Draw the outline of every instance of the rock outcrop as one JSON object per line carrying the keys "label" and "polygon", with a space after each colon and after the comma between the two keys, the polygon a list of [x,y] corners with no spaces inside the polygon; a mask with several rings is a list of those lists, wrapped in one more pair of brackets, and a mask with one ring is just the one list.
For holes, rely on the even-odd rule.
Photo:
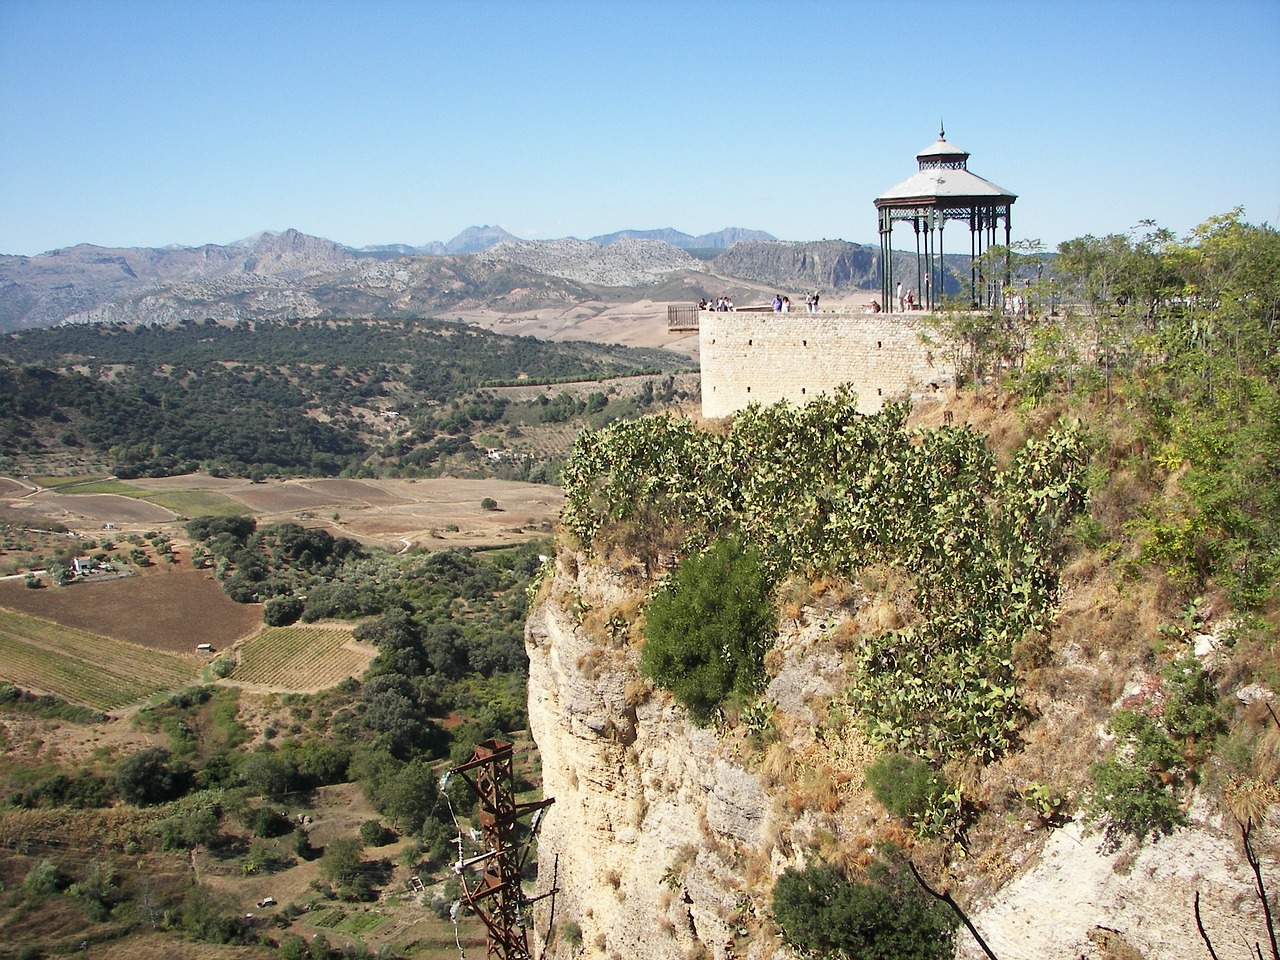
{"label": "rock outcrop", "polygon": [[576,924],[584,955],[638,957],[656,960],[683,958],[699,944],[723,958],[739,930],[742,880],[731,852],[740,845],[759,847],[767,834],[769,801],[757,780],[726,757],[713,731],[692,727],[683,711],[662,695],[649,696],[635,669],[635,655],[627,643],[601,645],[577,614],[588,608],[597,615],[628,601],[635,590],[614,573],[559,560],[550,599],[537,605],[529,620],[526,633],[530,662],[530,725],[541,752],[545,794],[556,798],[541,826],[539,884],[547,887],[557,861],[560,891],[556,907],[562,948],[568,943],[564,930]]}
{"label": "rock outcrop", "polygon": [[[893,824],[862,789],[861,769],[873,754],[834,741],[826,705],[841,694],[845,665],[837,636],[855,603],[820,610],[806,608],[786,623],[769,662],[771,680],[765,696],[781,739],[769,752],[750,745],[742,732],[695,727],[681,707],[640,679],[632,627],[643,596],[653,587],[640,563],[618,567],[563,554],[527,622],[530,727],[540,750],[545,794],[556,799],[543,822],[539,843],[539,893],[559,884],[551,956],[680,960],[693,956],[782,960],[793,956],[769,922],[769,896],[774,880],[790,864],[863,850]],[[1001,960],[1175,960],[1206,955],[1193,914],[1193,898],[1200,893],[1205,925],[1223,957],[1252,955],[1241,944],[1268,943],[1261,910],[1233,821],[1199,794],[1188,812],[1191,825],[1157,841],[1110,851],[1079,821],[1048,831],[1032,819],[1011,820],[1000,844],[1001,876],[996,880],[979,866],[961,860],[950,888]],[[1268,883],[1280,887],[1276,837],[1280,835],[1280,808],[1270,807],[1270,819],[1255,835]],[[957,957],[972,960],[984,954],[962,927],[957,933]],[[546,932],[545,900],[536,930]],[[874,616],[875,600],[856,614]]]}

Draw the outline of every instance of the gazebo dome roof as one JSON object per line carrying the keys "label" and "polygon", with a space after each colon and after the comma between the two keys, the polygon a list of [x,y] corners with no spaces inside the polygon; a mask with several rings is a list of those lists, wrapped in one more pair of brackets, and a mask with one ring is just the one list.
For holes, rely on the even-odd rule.
{"label": "gazebo dome roof", "polygon": [[974,205],[983,206],[1010,204],[1017,198],[1015,194],[968,171],[967,162],[970,154],[945,139],[945,131],[940,130],[938,140],[917,154],[919,169],[917,173],[881,194],[874,202],[877,207],[919,206],[923,205],[949,207]]}
{"label": "gazebo dome roof", "polygon": [[966,164],[970,154],[947,141],[944,137],[944,131],[940,131],[940,136],[937,141],[916,155],[921,169],[931,166],[950,164],[957,164],[962,167]]}

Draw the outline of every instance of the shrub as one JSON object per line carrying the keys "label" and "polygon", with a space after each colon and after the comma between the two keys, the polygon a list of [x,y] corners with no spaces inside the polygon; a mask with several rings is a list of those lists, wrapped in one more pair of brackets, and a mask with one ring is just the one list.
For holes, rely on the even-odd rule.
{"label": "shrub", "polygon": [[33,866],[24,879],[22,884],[24,889],[32,894],[43,895],[58,893],[67,887],[70,883],[70,879],[53,861],[46,859]]}
{"label": "shrub", "polygon": [[1166,698],[1163,719],[1164,725],[1170,734],[1190,746],[1210,740],[1225,730],[1226,725],[1222,713],[1218,710],[1216,693],[1211,678],[1203,669],[1193,653],[1187,652],[1167,664],[1162,671],[1166,689]]}
{"label": "shrub", "polygon": [[123,759],[117,765],[114,776],[116,792],[127,802],[141,806],[160,803],[177,797],[184,791],[188,780],[185,770],[171,765],[169,752],[163,748],[153,747],[138,751]]}
{"label": "shrub", "polygon": [[642,653],[641,668],[643,674],[673,693],[698,723],[704,723],[732,696],[746,697],[758,689],[764,677],[763,657],[771,643],[775,619],[769,596],[771,585],[759,552],[729,539],[717,542],[707,552],[686,558],[646,609],[647,641]]}
{"label": "shrub", "polygon": [[302,616],[305,606],[303,601],[293,596],[281,596],[269,599],[265,602],[263,612],[263,622],[268,626],[287,626],[293,624]]}
{"label": "shrub", "polygon": [[1115,753],[1109,758],[1094,765],[1091,771],[1094,787],[1085,808],[1090,817],[1101,822],[1108,847],[1115,849],[1125,835],[1142,838],[1152,834],[1166,834],[1186,819],[1172,787],[1182,760],[1175,743],[1150,717],[1123,709],[1113,717],[1109,725],[1118,740]]}
{"label": "shrub", "polygon": [[254,810],[250,816],[250,826],[255,836],[261,838],[270,838],[279,837],[291,832],[293,827],[288,817],[275,810],[263,807]]}
{"label": "shrub", "polygon": [[866,781],[876,799],[892,814],[916,822],[938,805],[946,791],[946,785],[940,774],[934,770],[924,760],[899,753],[888,753],[878,758],[866,769]]}
{"label": "shrub", "polygon": [[891,957],[895,960],[948,960],[953,954],[956,917],[946,906],[926,895],[902,869],[879,862],[870,866],[867,882],[852,883],[835,866],[819,865],[800,870],[787,869],[777,881],[773,893],[773,913],[787,943],[822,957],[876,958]]}
{"label": "shrub", "polygon": [[374,847],[383,846],[391,842],[396,838],[396,834],[376,819],[362,821],[359,830],[359,836],[365,845]]}
{"label": "shrub", "polygon": [[497,511],[499,506],[496,500],[489,497],[487,497],[482,499],[480,506],[483,510],[490,511]]}

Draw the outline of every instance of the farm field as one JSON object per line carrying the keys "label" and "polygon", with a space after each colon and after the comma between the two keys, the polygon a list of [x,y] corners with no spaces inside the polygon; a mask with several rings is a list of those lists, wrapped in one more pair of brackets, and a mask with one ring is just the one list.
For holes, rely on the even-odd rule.
{"label": "farm field", "polygon": [[328,688],[348,677],[359,677],[376,653],[376,647],[354,641],[348,625],[304,625],[266,628],[237,647],[237,665],[227,680],[237,684],[288,692],[308,692]]}
{"label": "farm field", "polygon": [[[251,514],[261,523],[292,522],[324,527],[336,536],[347,536],[370,545],[396,550],[415,545],[428,549],[510,545],[542,535],[559,514],[563,492],[556,486],[490,479],[353,480],[345,479],[303,479],[260,483],[199,475],[121,481],[98,477],[36,478],[37,488],[0,477],[0,519],[39,528],[54,522],[93,537],[109,524],[121,534],[160,530],[179,540],[183,538],[183,518],[205,515]],[[498,510],[484,510],[481,505],[486,500],[496,501]]]}
{"label": "farm field", "polygon": [[193,681],[197,671],[197,661],[109,638],[17,612],[0,609],[0,677],[26,689],[52,693],[69,701],[108,711]]}
{"label": "farm field", "polygon": [[18,580],[0,582],[0,608],[8,608],[73,628],[168,652],[193,654],[198,643],[210,643],[217,651],[252,633],[261,623],[261,606],[256,604],[239,605],[228,598],[210,572],[184,567],[160,566],[134,577],[31,590]]}

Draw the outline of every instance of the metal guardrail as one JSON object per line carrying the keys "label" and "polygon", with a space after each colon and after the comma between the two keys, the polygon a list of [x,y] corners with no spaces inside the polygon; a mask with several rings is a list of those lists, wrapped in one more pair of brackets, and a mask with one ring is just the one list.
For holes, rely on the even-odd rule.
{"label": "metal guardrail", "polygon": [[699,327],[699,309],[697,304],[670,304],[667,309],[668,313],[667,319],[669,332],[676,332],[697,331]]}

